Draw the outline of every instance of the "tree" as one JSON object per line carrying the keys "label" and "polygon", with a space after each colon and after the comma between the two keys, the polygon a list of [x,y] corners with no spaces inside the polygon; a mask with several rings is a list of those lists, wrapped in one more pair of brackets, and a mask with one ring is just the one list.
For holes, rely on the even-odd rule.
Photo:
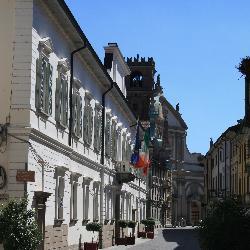
{"label": "tree", "polygon": [[35,212],[32,210],[27,210],[28,200],[24,198],[20,200],[11,200],[4,205],[1,206],[0,211],[0,242],[2,242],[5,250],[33,250],[37,249],[37,248],[40,243],[42,238],[41,233],[35,220]]}
{"label": "tree", "polygon": [[205,250],[242,250],[249,249],[250,243],[250,216],[246,213],[246,209],[241,206],[237,200],[229,198],[223,201],[219,201],[212,203],[208,212],[208,216],[204,219],[198,229],[199,233],[201,248]]}

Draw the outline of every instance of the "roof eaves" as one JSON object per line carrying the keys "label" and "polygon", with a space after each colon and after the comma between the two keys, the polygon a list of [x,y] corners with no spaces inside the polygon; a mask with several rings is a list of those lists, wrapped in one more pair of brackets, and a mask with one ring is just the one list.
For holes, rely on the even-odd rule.
{"label": "roof eaves", "polygon": [[64,0],[56,0],[60,6],[64,11],[72,24],[75,28],[79,35],[86,44],[89,50],[95,59],[105,75],[110,82],[110,84],[111,84],[113,80],[112,79],[105,68],[100,59],[93,48],[83,31],[74,17],[72,13],[67,5]]}

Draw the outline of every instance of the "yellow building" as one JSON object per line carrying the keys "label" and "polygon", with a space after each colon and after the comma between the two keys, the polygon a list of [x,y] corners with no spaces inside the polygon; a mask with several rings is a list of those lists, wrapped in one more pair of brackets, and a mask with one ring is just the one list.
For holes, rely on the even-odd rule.
{"label": "yellow building", "polygon": [[205,157],[205,203],[207,204],[214,199],[222,199],[226,197],[237,197],[246,207],[250,207],[250,81],[246,76],[245,83],[245,116],[243,120],[238,120],[238,124],[229,128],[217,139],[215,143],[211,140],[210,143],[210,148]]}

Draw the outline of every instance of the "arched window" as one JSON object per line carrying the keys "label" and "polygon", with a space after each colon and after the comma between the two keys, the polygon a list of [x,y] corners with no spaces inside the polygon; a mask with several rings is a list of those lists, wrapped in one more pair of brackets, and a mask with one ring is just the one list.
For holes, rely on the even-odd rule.
{"label": "arched window", "polygon": [[133,87],[142,87],[143,80],[143,76],[140,72],[136,71],[137,72],[133,72],[131,76],[130,86]]}

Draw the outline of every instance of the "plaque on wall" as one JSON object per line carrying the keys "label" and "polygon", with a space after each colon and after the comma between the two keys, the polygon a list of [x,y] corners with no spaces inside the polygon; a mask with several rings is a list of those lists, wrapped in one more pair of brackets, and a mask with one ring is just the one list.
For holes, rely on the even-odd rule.
{"label": "plaque on wall", "polygon": [[35,171],[18,170],[17,170],[16,181],[29,182],[35,182]]}
{"label": "plaque on wall", "polygon": [[0,166],[0,189],[2,189],[6,184],[7,180],[7,176],[4,168]]}

